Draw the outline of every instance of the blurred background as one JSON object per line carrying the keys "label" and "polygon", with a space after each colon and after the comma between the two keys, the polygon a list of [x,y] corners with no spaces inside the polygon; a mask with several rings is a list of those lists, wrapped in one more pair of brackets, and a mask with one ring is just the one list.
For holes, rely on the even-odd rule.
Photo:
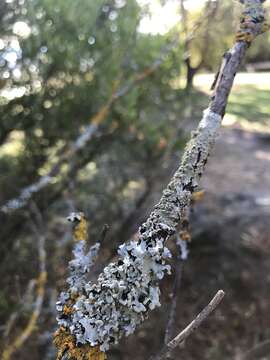
{"label": "blurred background", "polygon": [[[232,45],[241,7],[238,1],[156,0],[1,0],[0,5],[0,253],[0,327],[1,349],[14,348],[7,359],[50,359],[56,358],[51,335],[56,328],[55,303],[60,290],[64,288],[72,247],[72,233],[65,216],[75,209],[83,210],[90,220],[89,239],[92,244],[99,240],[104,224],[110,225],[98,261],[91,275],[93,279],[115,255],[119,244],[131,238],[149,213],[178,164],[185,144],[208,104],[211,85],[223,54]],[[185,264],[178,304],[176,333],[189,323],[220,287],[228,294],[222,304],[206,323],[177,352],[176,358],[191,359],[235,359],[257,344],[270,338],[269,296],[270,274],[270,240],[269,235],[270,189],[270,33],[257,39],[252,45],[237,77],[224,120],[224,125],[203,179],[204,199],[193,209],[191,222],[193,239],[190,245],[190,257]],[[153,313],[138,331],[109,352],[109,359],[146,359],[161,348],[170,304],[174,275],[162,281],[162,307]],[[41,272],[48,272],[47,282],[41,281]]]}

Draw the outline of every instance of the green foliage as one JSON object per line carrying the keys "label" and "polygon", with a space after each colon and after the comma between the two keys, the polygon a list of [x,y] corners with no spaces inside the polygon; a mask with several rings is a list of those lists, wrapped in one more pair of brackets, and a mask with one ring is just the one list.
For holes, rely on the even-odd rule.
{"label": "green foliage", "polygon": [[[197,30],[194,38],[191,43],[191,60],[193,66],[197,66],[203,60],[203,70],[216,71],[220,61],[220,57],[231,45],[234,39],[242,7],[240,3],[235,2],[233,3],[229,0],[218,0],[217,11],[209,18],[204,18],[202,24]],[[270,54],[269,45],[270,37],[269,32],[255,40],[248,52],[246,62],[268,61]],[[200,10],[191,12],[188,17],[188,27],[191,31],[195,23],[202,20],[203,12],[201,8]],[[268,5],[268,12],[270,8]],[[214,4],[214,2],[209,1]],[[206,14],[208,13],[206,9]]]}
{"label": "green foliage", "polygon": [[[240,124],[242,124],[250,129],[257,129],[261,131],[265,131],[269,132],[270,127],[269,112],[269,100],[270,92],[269,87],[263,88],[253,85],[246,85],[244,86],[240,86],[232,92],[228,108],[228,114],[234,115],[237,119]],[[256,99],[256,102],[253,100]]]}
{"label": "green foliage", "polygon": [[[15,130],[22,132],[21,147],[24,151],[15,156],[17,165],[12,164],[9,175],[4,181],[13,184],[5,195],[9,197],[45,171],[41,169],[46,165],[49,156],[53,155],[58,148],[65,143],[76,138],[81,127],[88,124],[90,119],[109,99],[117,80],[126,82],[154,61],[167,40],[165,37],[144,36],[136,32],[141,14],[137,1],[83,1],[75,2],[71,0],[55,1],[34,0],[25,2],[11,3],[4,8],[6,23],[1,36],[6,46],[1,52],[4,67],[2,71],[6,78],[4,89],[10,93],[18,88],[22,89],[22,95],[9,100],[1,97],[1,142],[10,141]],[[109,114],[105,123],[109,124],[114,121],[127,128],[131,122],[134,127],[139,121],[138,107],[142,111],[152,99],[160,97],[159,88],[163,88],[165,94],[171,74],[166,71],[166,67],[172,69],[172,62],[161,71],[157,77],[153,76],[139,88],[134,88],[124,100],[116,105],[113,113]],[[31,31],[29,36],[13,35],[12,30],[18,21],[23,22]],[[14,43],[17,47],[17,64],[12,64],[5,60],[6,52],[13,51]],[[14,174],[21,179],[14,182]],[[179,63],[174,65],[175,69],[179,69]],[[4,154],[0,160],[6,162]],[[140,125],[142,131],[149,131]],[[148,128],[152,128],[148,123]]]}

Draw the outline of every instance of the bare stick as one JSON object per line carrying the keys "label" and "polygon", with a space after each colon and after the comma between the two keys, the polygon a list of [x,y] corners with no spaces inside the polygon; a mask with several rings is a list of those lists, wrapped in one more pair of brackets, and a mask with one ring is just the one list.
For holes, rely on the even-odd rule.
{"label": "bare stick", "polygon": [[[188,242],[191,241],[190,226],[189,222],[190,214],[190,208],[183,209],[182,218],[179,226],[179,230],[176,234],[176,244],[178,252],[175,267],[175,276],[173,294],[171,306],[169,314],[168,321],[165,333],[164,343],[165,345],[169,343],[170,339],[172,339],[176,321],[176,317],[177,303],[182,280],[182,276],[184,264],[188,257],[189,252],[188,247]],[[202,191],[193,193],[192,199],[192,203],[200,200],[202,195]],[[170,359],[170,354],[166,357]]]}
{"label": "bare stick", "polygon": [[31,222],[31,226],[35,234],[38,241],[38,247],[39,269],[39,275],[37,279],[37,287],[36,291],[37,293],[34,305],[34,309],[32,313],[26,326],[19,334],[4,350],[2,356],[2,360],[9,360],[15,352],[19,350],[31,335],[35,329],[38,320],[41,312],[45,294],[45,287],[47,279],[46,262],[46,256],[45,243],[46,237],[43,224],[42,217],[38,209],[35,204],[31,204],[31,209],[34,214],[35,220]]}
{"label": "bare stick", "polygon": [[168,320],[165,332],[164,342],[165,346],[170,340],[173,336],[174,328],[175,328],[176,316],[177,304],[179,292],[181,285],[183,268],[184,262],[187,258],[188,254],[186,238],[185,237],[187,233],[190,239],[190,235],[187,229],[189,226],[189,209],[185,209],[183,212],[183,217],[180,224],[179,228],[179,233],[176,234],[176,244],[178,253],[175,265],[175,276],[173,292],[172,297],[172,301],[168,318]]}
{"label": "bare stick", "polygon": [[172,349],[176,348],[179,344],[185,340],[202,324],[217,307],[218,306],[225,295],[225,293],[223,290],[219,290],[214,297],[210,302],[185,329],[172,340],[169,342],[168,346],[171,350]]}
{"label": "bare stick", "polygon": [[172,336],[174,329],[176,317],[177,304],[179,291],[181,286],[182,277],[183,265],[183,260],[179,257],[178,256],[176,263],[175,276],[173,292],[172,297],[172,301],[168,319],[167,327],[165,332],[164,343],[167,344],[172,337]]}
{"label": "bare stick", "polygon": [[104,225],[101,232],[100,237],[99,243],[102,244],[103,244],[104,241],[109,230],[109,226],[108,224],[104,224]]}
{"label": "bare stick", "polygon": [[[202,324],[210,315],[217,307],[225,296],[225,292],[223,290],[219,290],[214,297],[210,302],[197,316],[188,326],[173,339],[166,345],[163,348],[160,353],[155,359],[158,360],[166,359],[176,347],[177,347],[183,342]],[[150,360],[153,359],[152,357]]]}
{"label": "bare stick", "polygon": [[253,348],[244,354],[239,357],[239,360],[255,360],[260,358],[264,356],[268,358],[270,354],[270,339],[268,339],[258,344]]}
{"label": "bare stick", "polygon": [[26,290],[24,294],[20,300],[18,305],[18,309],[10,315],[9,319],[8,320],[4,326],[5,329],[3,335],[3,339],[7,339],[21,312],[25,309],[26,305],[27,305],[31,304],[31,300],[36,284],[36,279],[31,279],[28,284],[26,288]]}

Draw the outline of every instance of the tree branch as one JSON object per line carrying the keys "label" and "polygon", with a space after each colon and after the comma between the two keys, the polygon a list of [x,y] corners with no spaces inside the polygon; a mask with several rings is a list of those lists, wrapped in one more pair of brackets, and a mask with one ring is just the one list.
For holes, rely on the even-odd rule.
{"label": "tree branch", "polygon": [[68,146],[59,151],[60,155],[55,165],[54,164],[47,174],[41,177],[34,183],[23,188],[18,196],[8,201],[0,207],[0,211],[6,213],[10,213],[25,206],[31,199],[33,195],[47,187],[60,172],[64,163],[65,163],[87,145],[92,138],[97,134],[100,126],[105,120],[109,113],[114,103],[126,95],[136,86],[142,81],[149,77],[152,74],[161,66],[173,48],[175,48],[178,43],[178,38],[176,37],[170,44],[162,48],[158,58],[154,60],[152,64],[147,67],[140,73],[135,73],[131,80],[122,85],[119,84],[119,79],[115,81],[111,95],[109,99],[89,121],[89,125],[87,125],[82,133]]}
{"label": "tree branch", "polygon": [[31,226],[34,233],[38,241],[38,249],[39,271],[39,275],[36,281],[37,286],[36,291],[37,294],[34,305],[34,309],[25,327],[10,344],[7,345],[2,354],[2,360],[7,360],[11,359],[12,355],[19,350],[31,335],[35,329],[38,320],[41,312],[44,300],[45,292],[45,286],[47,281],[46,258],[46,252],[45,245],[46,237],[42,217],[38,209],[35,204],[31,204],[31,210],[34,218],[31,222]]}
{"label": "tree branch", "polygon": [[[155,359],[156,360],[161,360],[166,359],[168,355],[190,336],[210,315],[217,307],[225,296],[225,294],[223,290],[219,290],[214,297],[210,302],[197,316],[192,322],[163,348],[160,353]],[[150,360],[152,359],[151,357]]]}
{"label": "tree branch", "polygon": [[270,353],[270,341],[269,339],[265,341],[258,344],[253,348],[238,358],[236,359],[240,360],[255,360],[263,357],[264,356],[268,358],[268,357]]}
{"label": "tree branch", "polygon": [[172,337],[173,331],[174,331],[176,315],[178,296],[179,291],[181,286],[183,267],[183,261],[180,256],[179,258],[178,256],[175,266],[175,277],[173,291],[172,296],[172,300],[168,318],[167,326],[165,332],[164,343],[167,344]]}

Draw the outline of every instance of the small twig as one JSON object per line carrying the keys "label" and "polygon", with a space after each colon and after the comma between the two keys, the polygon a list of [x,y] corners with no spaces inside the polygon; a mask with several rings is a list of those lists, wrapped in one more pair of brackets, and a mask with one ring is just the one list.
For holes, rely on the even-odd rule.
{"label": "small twig", "polygon": [[[179,292],[181,285],[183,268],[184,262],[186,259],[188,252],[186,249],[184,253],[180,244],[183,242],[186,244],[185,240],[181,239],[181,237],[177,232],[176,237],[176,244],[178,253],[175,265],[175,277],[172,297],[172,301],[165,333],[164,342],[165,345],[168,344],[173,335],[176,319],[176,313],[178,297]],[[188,220],[188,216],[189,212],[188,210],[186,216],[183,216],[183,220],[181,221],[180,226],[180,235],[182,232],[186,232],[186,221],[182,221],[184,220]]]}
{"label": "small twig", "polygon": [[210,302],[197,316],[185,329],[172,340],[169,342],[168,346],[171,350],[172,349],[176,348],[181,342],[185,341],[187,337],[188,337],[201,325],[203,321],[207,319],[212,312],[216,309],[225,295],[225,293],[223,290],[219,290],[214,297]]}
{"label": "small twig", "polygon": [[253,348],[244,354],[242,355],[240,355],[239,360],[255,360],[260,358],[264,356],[268,358],[270,354],[270,339],[268,339],[258,344]]}
{"label": "small twig", "polygon": [[101,244],[103,243],[105,239],[110,227],[109,226],[108,224],[104,224],[103,229],[102,229],[99,241],[100,245]]}
{"label": "small twig", "polygon": [[39,275],[37,279],[37,287],[36,292],[37,294],[34,305],[34,309],[32,313],[26,326],[19,334],[4,350],[2,356],[2,360],[7,360],[11,359],[12,355],[21,348],[26,341],[32,334],[36,327],[37,322],[40,315],[44,299],[45,293],[45,285],[47,280],[46,261],[46,253],[45,246],[46,234],[45,236],[43,221],[42,216],[39,210],[35,204],[31,203],[31,211],[34,216],[34,220],[31,221],[31,226],[37,238],[38,242],[38,248],[39,270]]}
{"label": "small twig", "polygon": [[164,343],[167,344],[171,338],[172,338],[175,325],[176,314],[178,297],[179,291],[181,286],[183,267],[183,261],[179,255],[177,259],[175,266],[175,278],[172,297],[172,301],[170,310],[168,320],[167,326],[165,332]]}
{"label": "small twig", "polygon": [[220,303],[225,295],[225,293],[223,290],[219,290],[214,297],[210,302],[197,316],[188,326],[173,339],[166,345],[164,346],[159,355],[155,357],[151,357],[150,360],[154,359],[159,360],[166,359],[166,357],[170,355],[171,352],[183,342],[202,324],[217,307]]}
{"label": "small twig", "polygon": [[4,329],[3,338],[7,339],[21,312],[26,308],[26,304],[32,303],[28,300],[33,297],[33,294],[36,283],[36,279],[31,279],[28,284],[26,288],[26,290],[19,302],[17,310],[12,313],[4,326],[5,331]]}
{"label": "small twig", "polygon": [[[188,257],[188,253],[189,253],[187,244],[191,239],[189,219],[190,217],[190,207],[182,210],[182,218],[179,226],[179,230],[176,234],[176,244],[178,252],[175,267],[175,277],[173,293],[172,301],[165,333],[164,343],[165,345],[169,343],[170,339],[172,339],[176,321],[176,315],[177,303],[179,292],[181,285],[182,277],[184,262]],[[201,199],[201,194],[199,198],[197,194],[202,192],[197,192],[192,194],[192,203]],[[167,354],[167,358],[171,358],[171,354]]]}

